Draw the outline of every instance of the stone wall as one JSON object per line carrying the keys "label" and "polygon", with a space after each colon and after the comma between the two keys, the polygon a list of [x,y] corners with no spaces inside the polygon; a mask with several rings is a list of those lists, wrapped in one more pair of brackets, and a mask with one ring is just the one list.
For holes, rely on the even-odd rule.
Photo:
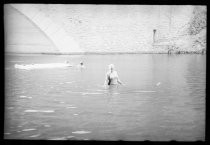
{"label": "stone wall", "polygon": [[[195,16],[195,6],[157,6],[147,5],[149,6],[141,5],[40,5],[34,4],[36,5],[23,5],[21,7],[17,5],[14,6],[21,11],[22,7],[27,7],[29,9],[34,9],[50,20],[69,36],[73,38],[75,42],[79,45],[79,49],[83,52],[91,53],[92,52],[104,53],[111,52],[128,52],[132,53],[143,52],[168,52],[169,50],[181,49],[188,49],[190,50],[193,43],[192,39],[197,39],[190,36],[188,29],[193,27],[191,24]],[[62,45],[70,50],[68,52],[76,52],[69,46]],[[199,34],[199,40],[203,41],[205,30],[203,30],[201,39]],[[45,31],[47,30],[41,30],[50,38],[51,36]],[[156,31],[155,39],[153,35],[154,28]],[[62,48],[57,47],[61,51],[62,53]],[[199,13],[199,15],[204,15],[203,13]],[[46,24],[46,29],[48,26],[50,24]],[[62,36],[59,41],[62,42]],[[205,9],[205,7],[201,7],[201,9]],[[56,35],[56,31],[55,33],[52,35]],[[57,39],[52,41],[57,41]]]}

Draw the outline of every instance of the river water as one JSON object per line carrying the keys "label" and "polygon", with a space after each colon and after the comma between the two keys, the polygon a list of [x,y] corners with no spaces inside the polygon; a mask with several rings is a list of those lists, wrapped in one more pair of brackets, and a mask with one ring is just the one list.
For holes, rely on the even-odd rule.
{"label": "river water", "polygon": [[[5,120],[4,139],[26,139],[77,140],[112,140],[141,141],[145,140],[158,141],[167,141],[171,140],[186,141],[205,140],[205,116],[206,62],[206,55],[194,54],[188,55],[146,54],[106,55],[44,55],[21,54],[17,55],[6,55],[5,68]],[[74,65],[78,65],[80,61],[84,61],[85,69],[81,69],[76,67],[24,70],[14,68],[14,64],[54,63],[61,63],[67,60]],[[120,78],[125,85],[105,89],[102,86],[104,82],[106,72],[110,63],[114,64]]]}

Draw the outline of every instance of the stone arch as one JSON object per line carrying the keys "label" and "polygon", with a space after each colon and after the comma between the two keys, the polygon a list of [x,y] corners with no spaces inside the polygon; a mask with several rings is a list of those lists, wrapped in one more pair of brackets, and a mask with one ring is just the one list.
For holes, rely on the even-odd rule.
{"label": "stone arch", "polygon": [[73,37],[69,36],[62,27],[57,24],[56,24],[48,17],[47,17],[40,11],[31,5],[27,5],[9,4],[13,7],[28,18],[31,21],[50,39],[59,51],[59,52],[64,53],[79,53],[84,52],[79,48],[79,44],[75,41]]}
{"label": "stone arch", "polygon": [[46,36],[44,32],[40,30],[37,26],[21,13],[14,8],[9,5],[5,5],[4,8],[4,22],[5,42],[5,51],[9,53],[11,52],[16,53],[46,53],[53,52],[58,53],[59,51],[51,40]]}

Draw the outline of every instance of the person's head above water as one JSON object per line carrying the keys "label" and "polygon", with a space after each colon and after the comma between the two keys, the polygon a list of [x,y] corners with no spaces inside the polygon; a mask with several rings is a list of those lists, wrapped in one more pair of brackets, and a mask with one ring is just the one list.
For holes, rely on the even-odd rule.
{"label": "person's head above water", "polygon": [[114,69],[114,64],[111,64],[108,66],[110,71],[113,71]]}
{"label": "person's head above water", "polygon": [[80,62],[80,65],[83,65],[83,62]]}

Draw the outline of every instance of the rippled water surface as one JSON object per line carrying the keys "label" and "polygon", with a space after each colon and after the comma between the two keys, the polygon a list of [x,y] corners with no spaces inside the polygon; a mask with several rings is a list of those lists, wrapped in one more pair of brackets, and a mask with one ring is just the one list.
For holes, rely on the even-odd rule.
{"label": "rippled water surface", "polygon": [[[206,62],[206,55],[178,55],[156,54],[140,54],[136,55],[74,55],[70,56],[66,55],[6,55],[5,72],[6,75],[5,80],[5,126],[4,139],[33,139],[72,140],[149,140],[158,141],[179,140],[184,141],[205,140],[205,116]],[[14,68],[14,64],[51,63],[61,63],[67,60],[75,66],[82,60],[86,68],[80,69],[75,67],[67,68],[60,68],[24,70]],[[107,65],[111,63],[115,64],[116,69],[121,80],[125,85],[105,89],[102,87],[107,69]]]}

